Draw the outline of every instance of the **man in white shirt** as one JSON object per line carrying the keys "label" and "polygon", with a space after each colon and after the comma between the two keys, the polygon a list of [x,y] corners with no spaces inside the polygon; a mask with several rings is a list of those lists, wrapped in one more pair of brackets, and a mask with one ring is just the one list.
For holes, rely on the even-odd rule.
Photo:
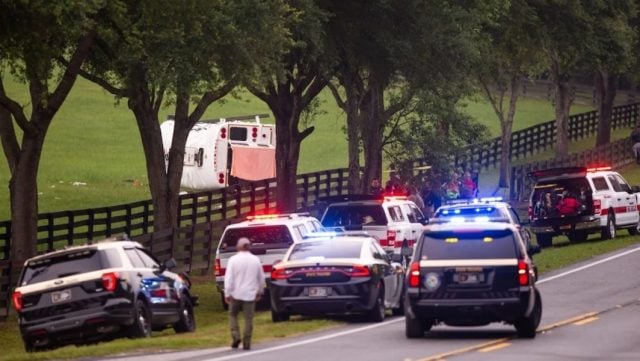
{"label": "man in white shirt", "polygon": [[[224,282],[225,301],[229,304],[231,337],[232,336],[231,348],[237,348],[242,341],[244,350],[250,350],[254,314],[256,302],[260,300],[264,291],[265,281],[263,270],[259,258],[254,255],[250,252],[251,242],[245,237],[238,239],[236,247],[238,253],[231,257],[228,262]],[[244,315],[245,326],[242,340],[240,337],[240,331],[238,321],[238,315],[241,309]]]}

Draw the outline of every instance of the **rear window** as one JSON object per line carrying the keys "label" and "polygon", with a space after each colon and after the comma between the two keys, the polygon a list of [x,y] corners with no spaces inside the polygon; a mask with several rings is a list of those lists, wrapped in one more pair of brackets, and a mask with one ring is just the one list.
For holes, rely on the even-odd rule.
{"label": "rear window", "polygon": [[58,278],[66,277],[71,275],[96,271],[103,269],[122,267],[121,263],[116,250],[112,249],[99,250],[95,249],[90,249],[79,251],[66,253],[29,262],[25,269],[21,282],[21,286],[47,281]]}
{"label": "rear window", "polygon": [[230,132],[229,139],[232,141],[247,141],[248,129],[244,127],[230,127]]}
{"label": "rear window", "polygon": [[325,259],[346,258],[360,258],[362,247],[362,241],[351,241],[337,242],[333,240],[331,241],[315,241],[299,243],[294,246],[288,259],[289,260]]}
{"label": "rear window", "polygon": [[252,249],[261,248],[288,248],[293,242],[292,237],[287,227],[283,225],[277,225],[273,226],[258,226],[242,228],[235,228],[227,229],[224,235],[219,248],[221,252],[234,252],[236,251],[235,247],[239,238],[245,237],[249,239],[252,245]]}
{"label": "rear window", "polygon": [[369,204],[365,205],[361,204],[350,205],[330,206],[327,210],[321,222],[323,226],[328,227],[359,225],[376,225],[383,226],[387,225],[387,219],[382,206],[378,204]]}
{"label": "rear window", "polygon": [[460,232],[433,232],[425,234],[421,250],[421,260],[478,259],[519,258],[513,233],[509,230],[503,231],[488,231],[464,233]]}
{"label": "rear window", "polygon": [[[567,215],[588,214],[592,213],[592,192],[586,177],[579,177],[573,178],[549,180],[538,182],[534,188],[532,196],[533,214],[535,218],[552,218]],[[564,199],[571,200],[572,207],[564,207],[563,204],[568,203]]]}
{"label": "rear window", "polygon": [[597,177],[592,179],[594,186],[594,187],[596,191],[600,191],[609,190],[608,185],[604,177]]}

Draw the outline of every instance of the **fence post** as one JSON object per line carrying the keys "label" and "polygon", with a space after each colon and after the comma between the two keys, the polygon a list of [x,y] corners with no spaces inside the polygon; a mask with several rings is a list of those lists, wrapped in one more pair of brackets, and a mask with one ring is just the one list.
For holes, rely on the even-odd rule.
{"label": "fence post", "polygon": [[241,217],[242,211],[242,186],[238,184],[238,185],[235,186],[235,197],[236,203],[235,207],[236,211],[236,217]]}
{"label": "fence post", "polygon": [[54,224],[53,217],[51,213],[47,213],[47,231],[48,235],[47,244],[48,251],[52,251],[54,250],[53,243],[53,232]]}
{"label": "fence post", "polygon": [[125,207],[125,231],[128,236],[131,236],[132,215],[131,208],[130,204],[126,204]]}
{"label": "fence post", "polygon": [[264,200],[265,204],[265,213],[268,214],[270,210],[270,180],[265,180],[265,196]]}
{"label": "fence post", "polygon": [[68,247],[73,245],[74,232],[75,220],[74,213],[71,211],[67,211],[67,217],[68,221],[67,226],[67,243]]}
{"label": "fence post", "polygon": [[142,223],[144,234],[150,233],[149,232],[149,211],[150,213],[149,207],[149,203],[147,202],[145,202],[143,206],[143,223]]}
{"label": "fence post", "polygon": [[224,219],[222,220],[227,219],[227,188],[222,188],[221,191],[221,196],[220,200],[221,206],[221,218]]}
{"label": "fence post", "polygon": [[251,214],[255,214],[256,212],[256,186],[255,182],[251,182],[250,185],[250,212]]}

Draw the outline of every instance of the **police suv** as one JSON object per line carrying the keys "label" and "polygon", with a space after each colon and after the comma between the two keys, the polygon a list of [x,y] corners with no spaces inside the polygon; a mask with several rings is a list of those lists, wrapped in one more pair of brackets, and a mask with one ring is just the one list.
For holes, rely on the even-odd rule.
{"label": "police suv", "polygon": [[292,213],[288,214],[275,214],[251,216],[242,222],[230,225],[225,229],[218,244],[215,261],[215,267],[216,285],[222,299],[223,308],[228,309],[224,299],[224,277],[229,258],[236,253],[236,245],[239,238],[247,237],[251,242],[251,252],[260,259],[268,286],[273,265],[282,260],[290,246],[297,242],[301,242],[307,234],[321,230],[322,226],[318,220],[307,213]]}
{"label": "police suv", "polygon": [[619,173],[612,171],[610,167],[591,168],[581,167],[568,167],[534,171],[529,175],[536,180],[529,204],[529,214],[532,232],[536,235],[538,244],[544,247],[552,245],[552,237],[565,234],[572,241],[585,241],[590,233],[600,233],[603,239],[615,238],[618,229],[627,229],[630,234],[638,234],[640,198],[638,194]]}
{"label": "police suv", "polygon": [[347,230],[356,229],[365,231],[370,235],[378,239],[380,244],[386,252],[401,253],[402,248],[406,249],[407,255],[422,232],[427,221],[422,212],[416,205],[405,197],[397,196],[390,196],[382,197],[372,196],[367,199],[361,196],[359,200],[349,201],[347,195],[347,201],[330,204],[325,211],[321,221],[322,225],[326,228],[343,228]]}
{"label": "police suv", "polygon": [[488,222],[470,222],[461,224],[446,223],[429,226],[417,244],[407,275],[407,288],[405,308],[406,336],[411,339],[421,337],[435,325],[442,323],[453,326],[480,326],[495,322],[502,322],[514,325],[520,337],[534,338],[542,315],[542,301],[536,286],[536,271],[531,255],[540,251],[538,246],[526,247],[518,229],[511,224]]}

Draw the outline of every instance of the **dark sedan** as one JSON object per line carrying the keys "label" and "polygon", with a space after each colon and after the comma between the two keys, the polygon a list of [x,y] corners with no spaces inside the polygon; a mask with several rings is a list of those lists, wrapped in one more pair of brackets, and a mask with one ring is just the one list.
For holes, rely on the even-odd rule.
{"label": "dark sedan", "polygon": [[395,315],[403,314],[404,271],[400,264],[392,262],[374,237],[363,235],[349,235],[339,234],[317,237],[293,245],[286,254],[283,261],[273,267],[270,288],[273,322],[287,321],[292,314],[316,315],[341,314],[364,314],[372,322],[384,321],[386,309],[391,309]]}

